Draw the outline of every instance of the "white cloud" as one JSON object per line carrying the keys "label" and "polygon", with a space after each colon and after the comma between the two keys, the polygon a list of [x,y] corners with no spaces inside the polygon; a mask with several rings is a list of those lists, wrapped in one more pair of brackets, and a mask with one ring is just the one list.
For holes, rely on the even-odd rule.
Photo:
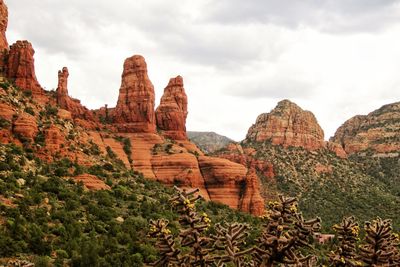
{"label": "white cloud", "polygon": [[22,38],[32,42],[36,51],[35,60],[38,79],[49,90],[57,85],[57,71],[66,65],[70,70],[69,89],[71,96],[81,99],[83,104],[91,108],[97,108],[107,103],[111,106],[116,104],[124,59],[134,54],[142,54],[148,63],[149,75],[156,89],[156,95],[159,100],[169,78],[179,74],[184,77],[186,90],[189,97],[189,113],[187,128],[191,130],[215,131],[238,140],[243,139],[248,129],[260,113],[269,112],[280,99],[288,98],[314,113],[326,133],[326,138],[332,135],[338,126],[353,115],[367,113],[385,104],[400,100],[400,75],[400,51],[398,47],[400,37],[399,1],[379,0],[294,1],[256,0],[252,1],[224,0],[184,1],[139,0],[135,1],[117,0],[112,2],[104,0],[39,0],[7,0],[10,15],[8,37],[10,43]]}

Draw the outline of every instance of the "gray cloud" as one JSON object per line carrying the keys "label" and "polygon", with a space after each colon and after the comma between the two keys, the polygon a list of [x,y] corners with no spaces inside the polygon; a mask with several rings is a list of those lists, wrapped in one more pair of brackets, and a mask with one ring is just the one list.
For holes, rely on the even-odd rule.
{"label": "gray cloud", "polygon": [[238,0],[223,0],[216,3],[211,1],[209,7],[208,20],[218,23],[228,24],[259,23],[280,25],[291,28],[296,28],[302,26],[306,26],[325,31],[334,32],[375,31],[381,29],[389,24],[398,20],[399,10],[399,0],[328,0],[324,1],[306,0],[301,1],[293,0],[282,1],[276,0],[271,0],[267,1],[263,0],[244,1]]}
{"label": "gray cloud", "polygon": [[252,81],[245,82],[241,81],[233,83],[229,86],[223,89],[223,93],[227,95],[243,98],[252,98],[256,99],[263,98],[273,98],[277,99],[290,98],[296,98],[298,99],[307,98],[312,95],[315,91],[316,85],[310,82],[292,78],[276,77],[277,78],[265,79],[256,79]]}

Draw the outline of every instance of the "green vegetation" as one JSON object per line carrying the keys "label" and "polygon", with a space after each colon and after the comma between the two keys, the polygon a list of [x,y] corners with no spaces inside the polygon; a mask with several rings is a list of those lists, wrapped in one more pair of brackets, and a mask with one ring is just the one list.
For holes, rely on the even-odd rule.
{"label": "green vegetation", "polygon": [[[74,266],[143,266],[143,262],[154,262],[159,256],[153,242],[148,236],[149,220],[169,219],[172,233],[178,233],[178,214],[173,210],[168,202],[174,191],[156,182],[144,179],[140,174],[109,163],[95,165],[89,168],[81,166],[66,158],[50,163],[46,163],[28,153],[22,148],[15,145],[0,145],[0,157],[5,160],[0,165],[0,199],[8,199],[0,202],[0,258],[17,257],[40,262],[50,261],[53,266],[69,265]],[[210,202],[200,201],[197,205],[199,210],[208,214],[213,221],[241,222],[259,226],[261,220],[250,215],[233,211],[226,206]],[[68,178],[81,173],[88,173],[96,175],[112,186],[110,191],[86,191],[81,183],[77,184]]]}
{"label": "green vegetation", "polygon": [[[268,142],[242,144],[242,146],[255,148],[257,152],[255,157],[260,160],[273,163],[276,183],[272,183],[259,172],[264,189],[263,196],[271,198],[271,191],[275,191],[275,197],[280,194],[299,198],[299,206],[306,217],[320,216],[322,220],[322,229],[330,232],[330,226],[339,222],[341,218],[354,215],[362,221],[366,221],[377,216],[393,220],[393,225],[396,230],[400,229],[400,184],[399,176],[400,170],[399,157],[390,158],[354,157],[347,159],[338,158],[334,153],[324,149],[311,152],[301,148],[276,146]],[[322,166],[322,170],[318,171],[318,166]]]}

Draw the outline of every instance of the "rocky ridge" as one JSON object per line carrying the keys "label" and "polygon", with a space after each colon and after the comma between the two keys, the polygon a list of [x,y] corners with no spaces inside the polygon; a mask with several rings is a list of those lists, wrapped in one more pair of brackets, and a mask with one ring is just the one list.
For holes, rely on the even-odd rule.
{"label": "rocky ridge", "polygon": [[344,149],[348,154],[352,154],[371,149],[376,153],[382,153],[386,154],[391,152],[398,153],[400,149],[400,102],[385,105],[367,115],[358,115],[346,121],[336,132],[330,140],[342,145]]}
{"label": "rocky ridge", "polygon": [[187,134],[190,140],[196,144],[200,149],[206,153],[212,153],[227,146],[229,143],[233,142],[233,140],[225,136],[220,135],[214,132],[206,132],[188,131]]}

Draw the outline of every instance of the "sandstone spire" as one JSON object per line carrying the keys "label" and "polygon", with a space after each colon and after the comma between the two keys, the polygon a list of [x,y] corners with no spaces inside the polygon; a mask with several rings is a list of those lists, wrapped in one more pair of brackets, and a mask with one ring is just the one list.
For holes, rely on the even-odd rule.
{"label": "sandstone spire", "polygon": [[57,104],[61,106],[59,107],[65,108],[65,102],[66,98],[68,95],[68,86],[67,88],[68,82],[69,73],[67,67],[63,67],[63,69],[58,71],[58,86],[56,91],[57,93]]}
{"label": "sandstone spire", "polygon": [[124,68],[122,75],[122,79],[117,105],[114,114],[114,121],[119,131],[130,132],[139,132],[156,133],[155,113],[154,111],[155,103],[155,97],[154,88],[147,74],[147,65],[144,58],[138,55],[125,59]]}
{"label": "sandstone spire", "polygon": [[72,117],[86,120],[93,121],[94,119],[92,112],[85,107],[81,104],[80,100],[72,98],[68,95],[68,82],[69,72],[67,67],[63,67],[62,70],[58,70],[58,86],[56,91],[57,93],[57,103],[61,108],[71,112]]}
{"label": "sandstone spire", "polygon": [[187,139],[186,130],[186,120],[188,112],[187,109],[187,96],[184,89],[183,84],[183,80],[181,76],[177,76],[176,78],[171,78],[167,86],[164,90],[164,93],[161,99],[160,104],[156,110],[156,114],[157,126],[160,130],[164,131],[164,135],[172,139],[178,140],[182,140]]}

